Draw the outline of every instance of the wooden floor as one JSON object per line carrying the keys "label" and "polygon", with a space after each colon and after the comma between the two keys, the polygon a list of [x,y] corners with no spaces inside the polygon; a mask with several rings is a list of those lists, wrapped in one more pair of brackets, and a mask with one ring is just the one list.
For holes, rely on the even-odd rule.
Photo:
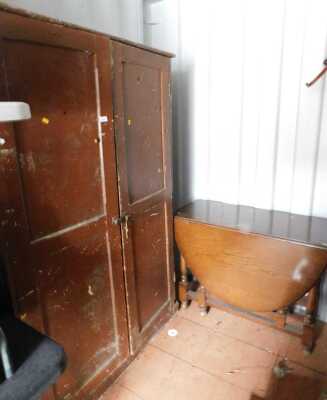
{"label": "wooden floor", "polygon": [[[321,400],[321,392],[327,389],[327,326],[323,325],[314,355],[304,357],[299,339],[229,314],[216,310],[211,310],[208,316],[201,317],[195,304],[186,310],[181,310],[148,345],[111,388],[102,396],[101,400],[250,400]],[[290,370],[284,379],[276,379],[272,370],[284,358]],[[177,337],[169,337],[168,329],[176,329],[178,333]]]}

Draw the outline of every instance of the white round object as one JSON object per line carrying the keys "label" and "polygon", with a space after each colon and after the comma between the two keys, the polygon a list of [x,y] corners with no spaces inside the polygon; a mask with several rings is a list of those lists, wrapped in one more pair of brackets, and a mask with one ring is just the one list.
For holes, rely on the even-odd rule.
{"label": "white round object", "polygon": [[178,335],[178,331],[175,329],[169,329],[168,332],[168,336],[172,337],[176,337]]}

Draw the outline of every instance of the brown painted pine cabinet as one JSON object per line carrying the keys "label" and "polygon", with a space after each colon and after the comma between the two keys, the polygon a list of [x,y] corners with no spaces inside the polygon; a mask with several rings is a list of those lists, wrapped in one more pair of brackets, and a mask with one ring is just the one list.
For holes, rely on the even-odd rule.
{"label": "brown painted pine cabinet", "polygon": [[133,355],[173,312],[173,280],[170,137],[170,60],[168,56],[102,35],[3,11],[0,15],[0,101],[25,101],[31,105],[32,119],[24,122],[0,124],[0,187],[1,255],[6,265],[16,315],[36,328],[46,333],[64,346],[68,357],[68,368],[55,386],[43,398],[49,400],[94,399],[129,361]]}
{"label": "brown painted pine cabinet", "polygon": [[170,311],[174,288],[172,284],[170,269],[173,264],[170,239],[172,235],[172,222],[171,195],[172,191],[170,149],[170,62],[169,58],[116,42],[113,44],[114,64],[114,111],[119,190],[122,229],[123,250],[126,286],[129,299],[128,305],[129,331],[132,352],[138,350],[146,339],[157,329]]}

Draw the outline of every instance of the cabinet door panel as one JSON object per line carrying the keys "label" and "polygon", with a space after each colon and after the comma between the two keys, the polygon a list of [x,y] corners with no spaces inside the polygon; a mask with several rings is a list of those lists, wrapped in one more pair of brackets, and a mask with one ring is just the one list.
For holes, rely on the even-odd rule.
{"label": "cabinet door panel", "polygon": [[126,134],[126,172],[128,180],[128,186],[129,204],[132,204],[164,188],[163,159],[162,123],[161,96],[161,73],[160,69],[152,67],[130,63],[123,63],[124,101],[124,112],[127,119]]}
{"label": "cabinet door panel", "polygon": [[114,43],[114,99],[115,127],[118,161],[119,187],[121,213],[123,217],[122,230],[126,284],[128,292],[128,312],[132,352],[136,351],[169,316],[172,310],[174,288],[172,282],[173,271],[172,250],[171,170],[170,150],[170,97],[169,92],[170,62],[168,58],[122,44]]}
{"label": "cabinet door panel", "polygon": [[111,289],[112,279],[108,273],[108,253],[110,241],[106,234],[106,222],[102,218],[77,229],[71,230],[53,240],[41,241],[33,246],[32,250],[37,256],[35,263],[37,267],[36,276],[37,286],[40,292],[42,308],[45,316],[47,334],[63,344],[67,353],[69,362],[67,370],[61,378],[57,387],[57,396],[61,399],[66,395],[77,390],[80,381],[85,382],[95,374],[110,367],[111,362],[119,356],[120,352],[115,311],[115,303],[114,294]]}
{"label": "cabinet door panel", "polygon": [[[68,368],[53,389],[54,399],[85,398],[92,392],[96,391],[128,357],[128,340],[120,229],[111,224],[111,220],[118,212],[118,194],[116,186],[115,152],[112,124],[111,82],[110,71],[110,41],[95,35],[0,12],[1,64],[6,77],[6,90],[2,90],[1,99],[26,101],[31,105],[32,120],[4,125],[5,146],[1,150],[1,170],[6,187],[7,198],[2,201],[9,212],[4,234],[8,251],[8,268],[13,287],[17,314],[27,322],[42,330],[63,345],[68,357]],[[100,115],[106,115],[109,122],[100,127]]]}
{"label": "cabinet door panel", "polygon": [[[99,159],[99,147],[97,143],[98,134],[95,78],[94,71],[96,64],[95,55],[76,50],[70,51],[64,48],[13,41],[5,41],[5,48],[9,93],[11,97],[24,100],[32,106],[33,119],[16,126],[16,138],[22,181],[24,188],[24,199],[31,232],[31,240],[35,240],[45,235],[53,234],[81,222],[104,214],[104,208],[102,199],[101,174]],[[56,218],[48,218],[52,210]]]}
{"label": "cabinet door panel", "polygon": [[165,235],[165,223],[166,215],[165,208],[162,202],[157,205],[141,213],[134,214],[133,219],[129,227],[133,249],[135,284],[139,323],[142,331],[156,314],[167,302],[168,279],[167,274],[167,255],[166,253],[167,243]]}

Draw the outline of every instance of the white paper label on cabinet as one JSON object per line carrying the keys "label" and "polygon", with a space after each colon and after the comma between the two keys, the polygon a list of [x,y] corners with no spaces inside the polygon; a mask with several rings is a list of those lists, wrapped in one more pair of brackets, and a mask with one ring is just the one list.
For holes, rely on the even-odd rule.
{"label": "white paper label on cabinet", "polygon": [[100,116],[100,123],[107,123],[108,121],[108,116],[104,115],[106,116]]}

